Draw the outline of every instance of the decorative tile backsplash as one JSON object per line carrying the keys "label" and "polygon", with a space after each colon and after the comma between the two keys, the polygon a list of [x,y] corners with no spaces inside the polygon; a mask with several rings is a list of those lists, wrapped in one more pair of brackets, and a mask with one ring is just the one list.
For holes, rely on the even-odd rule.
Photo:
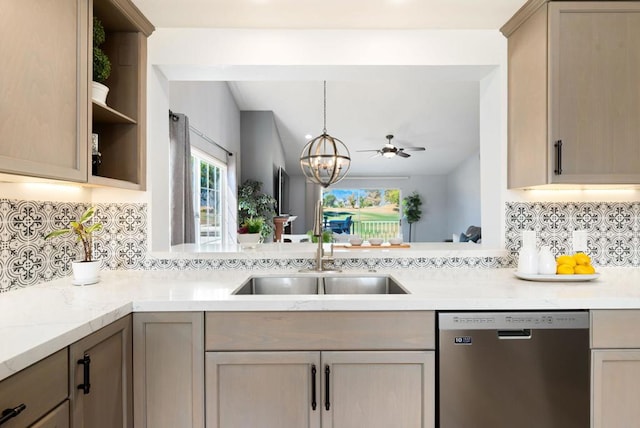
{"label": "decorative tile backsplash", "polygon": [[[70,221],[76,219],[88,208],[87,204],[0,199],[0,292],[70,275],[72,261],[78,259],[82,253],[82,246],[71,233],[44,241],[44,236],[52,230],[68,227]],[[102,261],[102,269],[141,269],[147,253],[147,213],[146,204],[128,204],[96,204],[97,209],[96,216],[103,224],[103,230],[96,234],[94,257]]]}
{"label": "decorative tile backsplash", "polygon": [[[506,257],[448,257],[362,258],[337,258],[335,266],[344,269],[409,268],[439,268],[462,267],[493,268],[513,267],[521,244],[521,231],[536,230],[539,245],[549,245],[555,255],[571,251],[571,235],[573,230],[586,230],[588,234],[588,251],[596,266],[640,266],[640,202],[560,202],[507,202],[505,215],[505,245],[510,254]],[[72,261],[77,259],[83,250],[71,234],[44,241],[44,236],[52,230],[68,226],[70,220],[77,218],[87,208],[87,204],[0,199],[0,292],[70,275]],[[147,255],[147,204],[121,203],[96,204],[97,216],[105,227],[97,235],[95,246],[95,257],[102,261],[102,269],[182,270],[187,269],[215,270],[220,269],[297,269],[313,267],[314,259],[265,258],[261,259],[217,257],[187,258],[158,258]]]}
{"label": "decorative tile backsplash", "polygon": [[640,202],[516,202],[506,203],[505,230],[505,245],[512,255],[516,255],[521,245],[521,233],[524,229],[537,231],[538,245],[549,245],[554,255],[572,252],[572,232],[576,230],[586,230],[588,235],[588,253],[596,266],[640,266]]}

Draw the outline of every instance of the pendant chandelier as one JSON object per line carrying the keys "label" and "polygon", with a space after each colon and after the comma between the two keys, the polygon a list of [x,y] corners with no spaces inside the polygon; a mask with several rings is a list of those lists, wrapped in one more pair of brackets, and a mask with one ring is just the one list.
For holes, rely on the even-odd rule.
{"label": "pendant chandelier", "polygon": [[304,175],[313,182],[319,184],[325,188],[339,181],[344,178],[350,167],[351,160],[349,152],[345,144],[340,140],[326,133],[326,81],[324,81],[324,124],[323,131],[321,135],[309,141],[304,148],[300,157],[300,164]]}

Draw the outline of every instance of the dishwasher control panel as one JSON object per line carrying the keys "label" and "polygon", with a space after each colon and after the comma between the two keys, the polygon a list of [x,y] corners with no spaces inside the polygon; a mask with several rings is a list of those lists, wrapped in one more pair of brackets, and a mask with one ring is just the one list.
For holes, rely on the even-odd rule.
{"label": "dishwasher control panel", "polygon": [[569,312],[475,312],[439,313],[439,330],[500,329],[563,329],[588,328],[589,324],[589,314],[585,311],[573,311]]}

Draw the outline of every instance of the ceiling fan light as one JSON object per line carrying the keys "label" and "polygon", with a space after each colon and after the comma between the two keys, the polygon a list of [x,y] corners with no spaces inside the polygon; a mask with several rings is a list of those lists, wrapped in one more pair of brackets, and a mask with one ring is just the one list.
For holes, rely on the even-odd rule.
{"label": "ceiling fan light", "polygon": [[395,152],[387,151],[382,153],[382,156],[386,158],[393,158],[395,156]]}

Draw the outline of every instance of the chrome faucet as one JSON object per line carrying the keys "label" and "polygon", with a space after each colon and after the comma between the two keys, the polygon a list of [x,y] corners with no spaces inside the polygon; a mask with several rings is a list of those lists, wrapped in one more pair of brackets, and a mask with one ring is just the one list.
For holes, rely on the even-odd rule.
{"label": "chrome faucet", "polygon": [[320,199],[316,204],[314,215],[313,236],[317,238],[318,244],[316,256],[316,271],[320,272],[327,271],[325,267],[325,263],[334,261],[333,252],[334,248],[331,242],[331,251],[329,256],[326,256],[323,245],[323,211],[322,202]]}

